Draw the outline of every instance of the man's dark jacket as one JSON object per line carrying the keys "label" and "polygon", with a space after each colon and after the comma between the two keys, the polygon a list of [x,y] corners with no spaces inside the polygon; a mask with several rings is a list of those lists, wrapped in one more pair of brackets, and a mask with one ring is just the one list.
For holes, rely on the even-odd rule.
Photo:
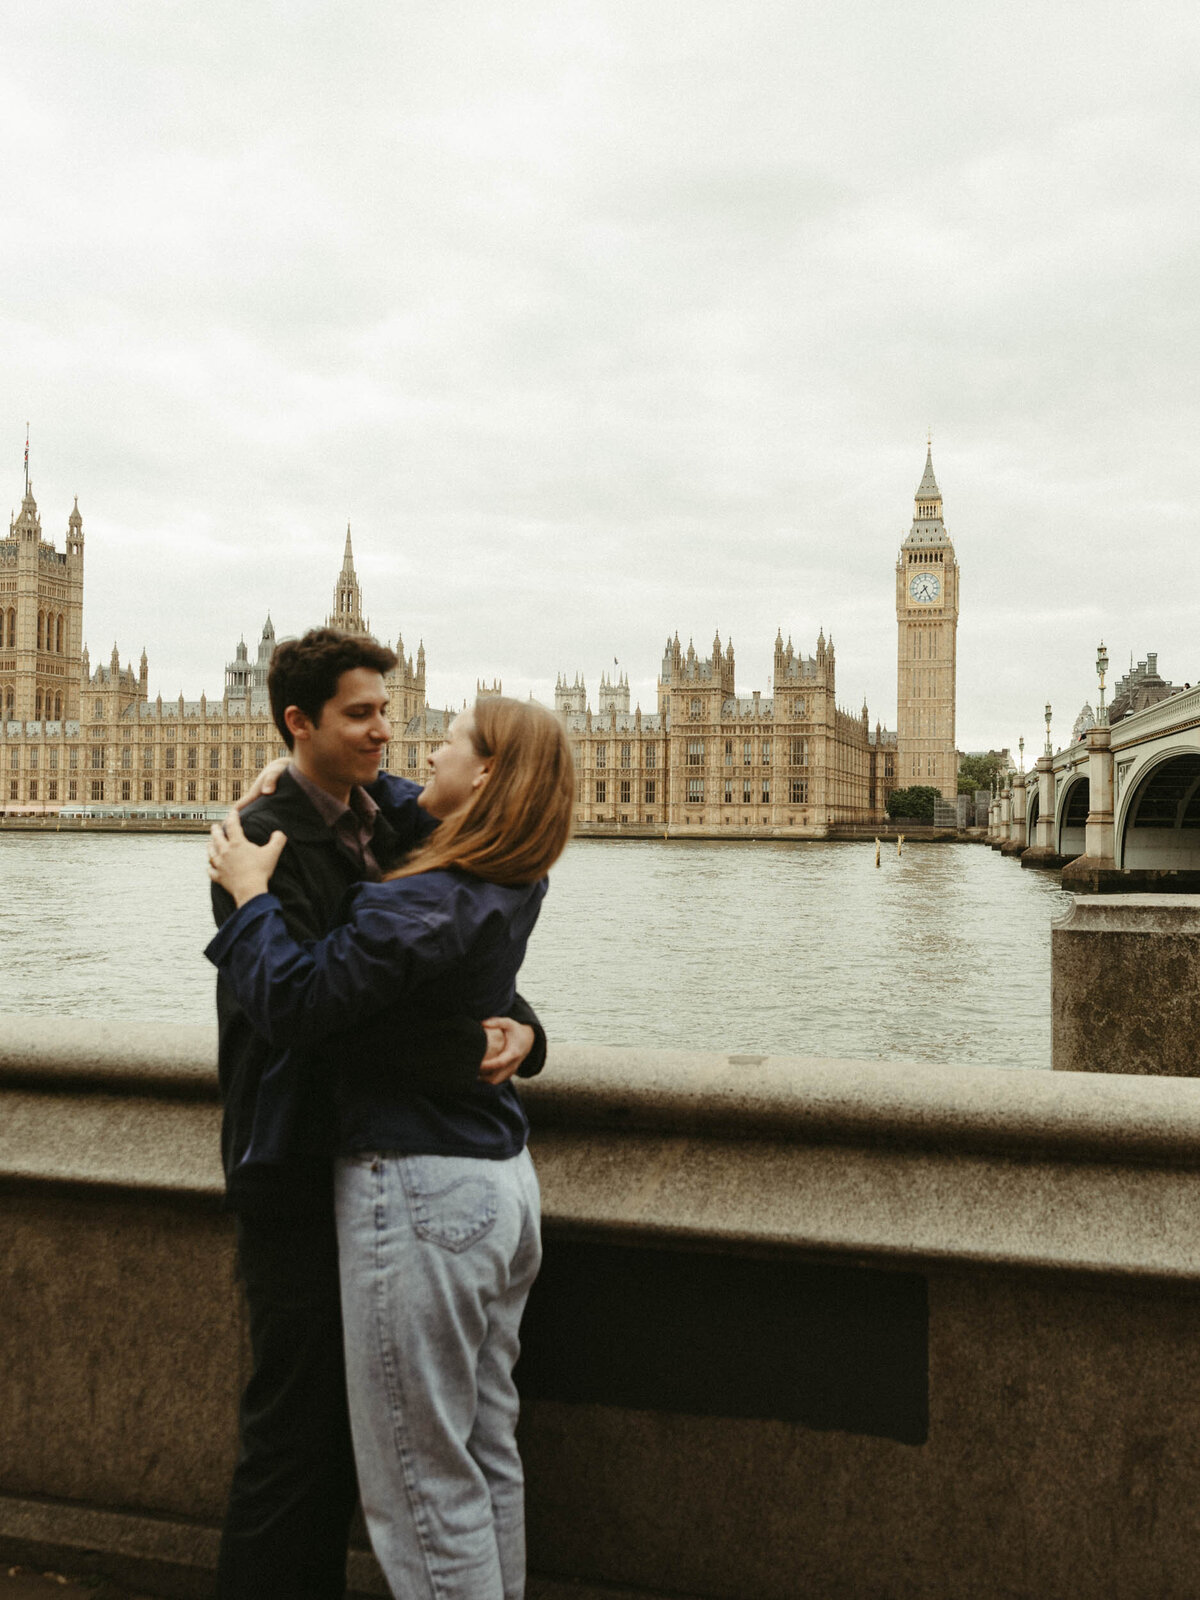
{"label": "man's dark jacket", "polygon": [[[331,1164],[336,1138],[334,1088],[317,1044],[311,1055],[303,1046],[274,1050],[256,1033],[225,982],[218,975],[219,1070],[224,1111],[222,1147],[229,1207],[244,1214],[267,1217],[310,1215],[327,1210],[331,1203]],[[278,829],[289,838],[271,879],[270,890],[279,898],[289,931],[300,941],[322,938],[339,920],[344,896],[361,880],[360,871],[290,774],[282,774],[274,794],[255,801],[240,814],[247,838],[262,844]],[[482,1026],[471,1017],[440,1015],[414,1020],[406,1038],[405,1081],[430,1091],[474,1084],[486,1044]],[[382,871],[393,866],[436,824],[416,803],[418,786],[383,774],[367,791],[381,808],[371,846]],[[531,1008],[518,996],[511,1015],[535,1027],[535,1046],[519,1071],[525,1077],[539,1071],[545,1059],[545,1036]],[[219,925],[235,908],[230,895],[213,885],[213,911]]]}

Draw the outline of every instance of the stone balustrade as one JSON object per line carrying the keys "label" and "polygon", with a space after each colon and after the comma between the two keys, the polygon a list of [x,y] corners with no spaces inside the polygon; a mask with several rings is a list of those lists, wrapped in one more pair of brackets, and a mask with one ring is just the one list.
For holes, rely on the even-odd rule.
{"label": "stone balustrade", "polygon": [[[533,1600],[672,1596],[920,1600],[1193,1598],[1200,1536],[1200,1407],[1194,1381],[1200,1274],[1200,1083],[1183,1079],[559,1046],[527,1095],[545,1204],[546,1265],[528,1314],[522,1369]],[[0,1348],[0,1555],[107,1572],[170,1596],[208,1595],[246,1357],[228,1217],[221,1212],[212,1034],[203,1029],[0,1018],[0,1193],[6,1293]],[[368,1554],[351,1559],[354,1593],[383,1593]]]}

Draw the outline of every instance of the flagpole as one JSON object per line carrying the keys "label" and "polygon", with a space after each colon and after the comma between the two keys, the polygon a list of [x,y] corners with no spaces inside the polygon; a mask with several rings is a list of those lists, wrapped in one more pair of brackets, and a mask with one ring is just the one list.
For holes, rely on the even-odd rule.
{"label": "flagpole", "polygon": [[27,419],[24,462],[25,482],[25,496],[28,497],[29,493],[29,423]]}

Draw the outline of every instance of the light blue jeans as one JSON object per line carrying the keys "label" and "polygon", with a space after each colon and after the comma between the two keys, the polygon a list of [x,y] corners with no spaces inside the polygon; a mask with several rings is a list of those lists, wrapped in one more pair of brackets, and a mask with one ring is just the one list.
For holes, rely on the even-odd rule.
{"label": "light blue jeans", "polygon": [[504,1162],[453,1156],[362,1155],[339,1160],[336,1183],[337,1225],[350,1414],[362,1503],[373,1548],[394,1596],[409,1600],[522,1600],[525,1577],[523,1474],[515,1440],[519,1403],[512,1373],[519,1350],[519,1323],[541,1260],[539,1191],[532,1161],[526,1151]]}

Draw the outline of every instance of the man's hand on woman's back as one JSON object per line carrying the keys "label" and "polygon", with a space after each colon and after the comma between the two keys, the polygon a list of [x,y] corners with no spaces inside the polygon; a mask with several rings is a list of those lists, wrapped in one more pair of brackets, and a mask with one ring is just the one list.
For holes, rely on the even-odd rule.
{"label": "man's hand on woman's back", "polygon": [[533,1046],[535,1038],[533,1027],[506,1017],[491,1017],[482,1023],[487,1039],[487,1048],[480,1069],[479,1077],[495,1087],[503,1083],[515,1074]]}

